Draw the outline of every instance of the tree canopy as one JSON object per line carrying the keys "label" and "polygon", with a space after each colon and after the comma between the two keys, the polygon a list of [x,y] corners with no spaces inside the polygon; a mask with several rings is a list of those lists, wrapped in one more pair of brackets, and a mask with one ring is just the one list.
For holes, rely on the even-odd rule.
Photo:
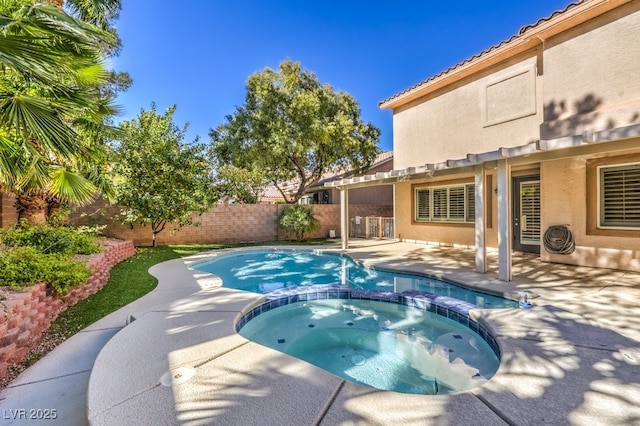
{"label": "tree canopy", "polygon": [[[106,176],[104,140],[111,135],[110,117],[118,111],[112,104],[116,91],[128,87],[130,80],[126,74],[110,72],[104,66],[105,57],[117,51],[119,43],[115,29],[108,24],[119,12],[119,0],[75,1],[69,2],[74,17],[64,12],[61,7],[62,1],[51,2],[57,6],[26,0],[0,2],[0,156],[0,186],[16,194],[18,211],[22,217],[33,215],[44,216],[49,202],[81,203],[90,201],[97,191],[108,191],[109,187]],[[104,10],[100,4],[112,4]]]}
{"label": "tree canopy", "polygon": [[205,146],[197,143],[189,144],[183,142],[187,125],[180,129],[173,122],[175,105],[168,108],[164,114],[157,114],[155,103],[149,111],[142,109],[137,118],[121,123],[122,134],[119,142],[114,148],[117,153],[116,171],[116,194],[118,204],[124,206],[122,222],[131,224],[138,223],[143,225],[150,224],[152,232],[152,245],[156,246],[156,237],[170,222],[180,227],[193,223],[192,214],[205,212],[215,200],[216,196],[212,185],[211,174],[211,165],[205,154]]}
{"label": "tree canopy", "polygon": [[262,171],[256,170],[251,171],[246,169],[242,169],[229,164],[223,164],[217,169],[214,181],[217,190],[221,198],[230,203],[251,204],[255,204],[260,201],[260,197],[268,181],[266,179]]}
{"label": "tree canopy", "polygon": [[[245,105],[236,108],[235,114],[226,117],[225,122],[210,131],[212,153],[220,164],[231,164],[239,168],[263,173],[278,189],[289,203],[296,203],[328,171],[361,173],[369,168],[378,152],[379,129],[370,123],[361,121],[359,105],[349,93],[334,91],[330,85],[320,83],[314,73],[303,69],[300,63],[287,60],[281,63],[278,70],[267,68],[248,77]],[[292,186],[296,189],[291,194],[286,188]]]}

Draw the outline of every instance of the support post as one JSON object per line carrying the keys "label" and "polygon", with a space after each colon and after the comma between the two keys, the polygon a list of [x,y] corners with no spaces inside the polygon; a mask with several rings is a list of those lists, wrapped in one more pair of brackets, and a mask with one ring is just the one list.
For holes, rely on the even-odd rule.
{"label": "support post", "polygon": [[340,188],[340,212],[341,234],[342,249],[346,251],[349,247],[349,223],[348,200],[348,188]]}
{"label": "support post", "polygon": [[510,166],[507,159],[502,159],[497,161],[498,209],[498,240],[499,256],[498,265],[499,279],[503,281],[512,281],[512,264],[511,241],[512,235],[511,228],[511,197]]}
{"label": "support post", "polygon": [[397,234],[396,213],[396,185],[394,182],[393,187],[393,198],[392,196],[393,202],[393,221],[392,238],[396,241],[400,241],[399,235]]}
{"label": "support post", "polygon": [[483,274],[487,273],[486,246],[486,231],[485,208],[485,188],[486,174],[483,163],[475,166],[474,170],[475,174],[475,261],[475,266],[476,272]]}

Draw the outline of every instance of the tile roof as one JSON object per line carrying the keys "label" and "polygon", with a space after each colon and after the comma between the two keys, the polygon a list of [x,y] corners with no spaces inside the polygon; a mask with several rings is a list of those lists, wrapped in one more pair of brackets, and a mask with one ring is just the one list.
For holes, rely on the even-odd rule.
{"label": "tile roof", "polygon": [[529,31],[582,4],[590,0],[578,0],[566,6],[564,9],[553,12],[550,16],[542,18],[533,24],[529,24],[521,27],[517,34],[467,59],[439,73],[419,82],[412,86],[390,97],[379,102],[379,105],[386,103],[404,94],[412,91],[425,84],[448,74],[464,65],[474,61],[503,46],[523,36]]}
{"label": "tile roof", "polygon": [[[349,174],[350,170],[343,170],[336,172],[329,172],[325,173],[314,187],[320,186],[324,186],[324,183],[335,179],[340,177],[344,177]],[[393,159],[393,151],[387,151],[381,153],[377,155],[370,167],[372,169],[384,163]]]}
{"label": "tile roof", "polygon": [[[349,174],[350,170],[342,170],[338,171],[332,171],[326,172],[312,188],[324,187],[326,182],[329,182],[337,179],[341,179],[345,177]],[[386,162],[393,160],[393,151],[385,151],[376,156],[370,168],[370,170]],[[285,191],[290,192],[297,190],[298,184],[295,180],[294,181],[286,182],[282,186]],[[266,191],[276,191],[281,196],[272,184],[267,187]]]}

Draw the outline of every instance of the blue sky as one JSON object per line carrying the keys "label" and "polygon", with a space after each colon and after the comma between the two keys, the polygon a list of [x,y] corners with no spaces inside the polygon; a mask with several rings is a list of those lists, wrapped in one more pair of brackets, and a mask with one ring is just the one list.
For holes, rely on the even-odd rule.
{"label": "blue sky", "polygon": [[112,61],[116,70],[129,72],[134,82],[132,87],[117,99],[124,112],[117,121],[136,117],[141,108],[149,109],[153,101],[161,112],[174,103],[178,106],[173,120],[180,127],[189,121],[188,142],[198,134],[205,143],[209,141],[208,130],[224,122],[224,117],[234,112],[235,107],[243,104],[246,91],[245,84],[249,75],[268,67],[275,68],[287,58],[300,62],[305,69],[313,71],[321,82],[331,84],[334,89],[350,93],[360,104],[363,120],[371,122],[382,130],[379,147],[385,150],[392,150],[392,112],[378,108],[379,102],[476,54],[516,34],[520,28],[567,6],[569,0],[473,0],[433,1],[323,0],[268,0],[263,1],[193,0],[171,1],[134,0],[125,2],[117,26],[124,45],[121,55]]}

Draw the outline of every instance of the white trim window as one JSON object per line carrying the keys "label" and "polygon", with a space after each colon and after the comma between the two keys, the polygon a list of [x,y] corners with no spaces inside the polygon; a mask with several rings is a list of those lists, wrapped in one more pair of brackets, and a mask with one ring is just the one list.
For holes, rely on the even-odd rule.
{"label": "white trim window", "polygon": [[415,188],[415,220],[419,222],[442,222],[465,223],[473,223],[475,220],[475,184],[458,184],[454,185]]}
{"label": "white trim window", "polygon": [[598,198],[599,214],[598,223],[600,228],[629,229],[635,229],[640,228],[640,163],[631,163],[612,166],[598,166]]}

